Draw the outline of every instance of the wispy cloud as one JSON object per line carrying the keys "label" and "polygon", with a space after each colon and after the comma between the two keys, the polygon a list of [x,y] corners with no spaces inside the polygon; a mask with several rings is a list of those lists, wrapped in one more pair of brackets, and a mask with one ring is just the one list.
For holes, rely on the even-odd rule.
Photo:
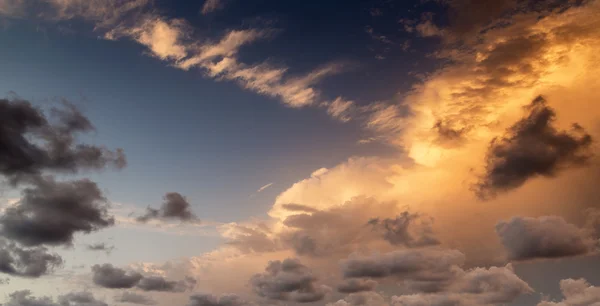
{"label": "wispy cloud", "polygon": [[259,193],[272,186],[275,183],[269,183],[259,188],[256,192]]}

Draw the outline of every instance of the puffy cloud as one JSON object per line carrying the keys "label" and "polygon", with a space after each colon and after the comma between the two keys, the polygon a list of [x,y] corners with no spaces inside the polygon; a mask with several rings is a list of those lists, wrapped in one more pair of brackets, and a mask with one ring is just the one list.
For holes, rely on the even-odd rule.
{"label": "puffy cloud", "polygon": [[132,288],[141,280],[143,276],[136,272],[128,272],[122,269],[114,267],[110,264],[104,264],[102,265],[95,265],[92,267],[93,277],[93,282],[97,285],[106,288],[116,289],[117,288]]}
{"label": "puffy cloud", "polygon": [[105,302],[95,299],[92,293],[88,292],[74,292],[59,296],[58,298],[58,302],[56,303],[49,297],[36,298],[31,296],[31,292],[27,290],[12,292],[9,296],[8,302],[3,305],[10,306],[108,306]]}
{"label": "puffy cloud", "polygon": [[7,208],[0,218],[1,232],[5,237],[19,242],[27,246],[34,246],[43,244],[56,245],[72,245],[74,233],[89,233],[114,225],[114,218],[108,215],[108,204],[101,191],[95,183],[86,179],[63,182],[56,181],[51,177],[36,177],[32,187],[24,188],[22,198],[17,205]]}
{"label": "puffy cloud", "polygon": [[117,302],[124,303],[128,303],[142,305],[155,305],[156,301],[148,297],[132,292],[126,291],[121,294],[116,296],[115,295],[114,301]]}
{"label": "puffy cloud", "polygon": [[316,284],[317,279],[310,270],[309,268],[301,264],[299,260],[295,259],[286,259],[283,261],[271,261],[266,268],[264,273],[255,274],[250,281],[255,293],[262,297],[272,300],[280,300],[285,301],[289,300],[300,303],[306,303],[319,301],[323,299],[328,291],[327,287]]}
{"label": "puffy cloud", "polygon": [[573,305],[590,306],[596,306],[600,305],[600,287],[591,286],[585,279],[565,279],[560,281],[560,285],[561,291],[565,299],[559,302],[545,301],[540,302],[537,306],[569,306]]}
{"label": "puffy cloud", "polygon": [[347,296],[342,300],[333,303],[329,303],[325,306],[389,306],[389,304],[383,296],[377,293],[373,292],[363,292],[359,293],[354,293]]}
{"label": "puffy cloud", "polygon": [[92,131],[94,128],[90,121],[73,105],[67,102],[63,102],[64,108],[52,108],[50,119],[40,110],[32,106],[30,102],[19,99],[8,100],[0,98],[0,139],[0,174],[1,174],[16,182],[24,179],[28,176],[38,174],[45,170],[76,172],[87,169],[99,170],[111,165],[122,169],[126,164],[125,156],[122,150],[110,151],[101,147],[75,143],[75,136],[79,133]]}
{"label": "puffy cloud", "polygon": [[188,279],[180,281],[170,281],[161,276],[150,276],[148,277],[144,277],[138,282],[137,287],[142,290],[147,291],[175,292],[183,292],[194,287],[195,281],[190,282]]}
{"label": "puffy cloud", "polygon": [[138,221],[143,222],[153,219],[177,219],[183,222],[199,222],[198,218],[191,210],[191,206],[185,197],[178,193],[174,192],[169,192],[164,197],[164,201],[160,209],[155,209],[148,207],[146,214],[137,218]]}
{"label": "puffy cloud", "polygon": [[373,226],[375,230],[382,232],[383,238],[393,245],[402,245],[410,247],[415,247],[432,245],[436,245],[440,243],[433,234],[431,226],[431,219],[425,218],[417,214],[404,211],[394,219],[387,218],[382,220],[376,218],[369,221],[369,224]]}
{"label": "puffy cloud", "polygon": [[342,283],[337,286],[337,291],[341,293],[353,293],[367,291],[371,291],[377,286],[377,282],[369,279],[348,279]]}
{"label": "puffy cloud", "polygon": [[255,306],[256,304],[244,300],[238,296],[234,294],[232,294],[217,296],[206,294],[197,294],[190,296],[190,301],[187,306]]}
{"label": "puffy cloud", "polygon": [[591,236],[589,232],[565,221],[562,217],[552,216],[544,216],[539,218],[519,217],[515,217],[508,221],[501,221],[496,226],[496,230],[500,238],[502,243],[507,250],[509,259],[514,260],[528,260],[540,258],[557,258],[587,254],[595,249],[597,243]]}
{"label": "puffy cloud", "polygon": [[16,276],[36,278],[49,273],[55,268],[62,265],[63,261],[59,255],[49,253],[46,248],[41,247],[31,248],[21,248],[14,243],[3,240],[0,240],[0,272]]}
{"label": "puffy cloud", "polygon": [[553,126],[556,114],[552,108],[548,107],[544,98],[539,95],[527,108],[529,112],[527,116],[517,122],[509,128],[506,135],[492,140],[486,159],[486,174],[478,186],[478,192],[484,198],[488,192],[493,194],[497,191],[503,191],[516,188],[524,184],[526,180],[536,176],[553,176],[563,168],[584,164],[590,157],[588,150],[593,139],[579,125],[575,124],[572,132],[560,131]]}

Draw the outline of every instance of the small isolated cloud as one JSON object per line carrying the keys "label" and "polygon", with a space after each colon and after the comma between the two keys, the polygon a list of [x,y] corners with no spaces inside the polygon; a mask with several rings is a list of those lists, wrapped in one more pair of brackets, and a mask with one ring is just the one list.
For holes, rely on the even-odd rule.
{"label": "small isolated cloud", "polygon": [[94,244],[90,244],[86,246],[87,250],[94,251],[103,251],[107,253],[108,254],[114,250],[116,248],[113,246],[108,245],[105,243],[96,243]]}
{"label": "small isolated cloud", "polygon": [[169,192],[164,197],[164,201],[160,209],[156,209],[148,207],[146,214],[137,218],[138,222],[146,222],[152,219],[161,219],[165,220],[175,219],[184,222],[199,222],[198,218],[191,210],[191,206],[185,197],[178,193],[174,192]]}
{"label": "small isolated cloud", "polygon": [[255,293],[262,297],[276,301],[291,301],[301,303],[309,303],[319,301],[323,299],[328,291],[326,286],[316,284],[317,279],[309,268],[300,263],[298,259],[286,259],[283,261],[271,261],[266,268],[264,273],[255,274],[251,279],[250,282]]}
{"label": "small isolated cloud", "polygon": [[234,294],[230,294],[218,296],[207,294],[197,294],[190,296],[189,306],[258,306],[254,303],[250,302],[244,300],[238,296]]}
{"label": "small isolated cloud", "polygon": [[564,300],[556,302],[552,301],[543,301],[536,305],[539,306],[573,306],[577,305],[586,306],[595,306],[600,305],[600,287],[591,286],[585,279],[565,279],[560,281],[560,287]]}
{"label": "small isolated cloud", "polygon": [[201,11],[201,13],[205,15],[216,11],[224,8],[226,0],[206,0],[203,5]]}
{"label": "small isolated cloud", "polygon": [[259,193],[265,190],[273,185],[275,183],[269,183],[259,188],[256,192]]}
{"label": "small isolated cloud", "polygon": [[565,168],[579,166],[585,163],[590,157],[589,149],[593,139],[583,128],[575,123],[571,131],[559,131],[554,125],[556,114],[554,110],[547,105],[546,100],[541,96],[537,96],[530,105],[526,107],[529,113],[523,118],[507,129],[506,134],[499,138],[492,140],[486,158],[486,173],[476,187],[479,197],[486,198],[492,196],[497,192],[512,190],[522,185],[528,180],[537,176],[553,177]]}
{"label": "small isolated cloud", "polygon": [[556,258],[583,255],[593,251],[596,246],[596,241],[591,236],[589,232],[565,221],[562,217],[552,216],[544,216],[539,218],[519,217],[514,217],[508,221],[501,221],[496,226],[496,231],[508,254],[509,260],[528,260],[544,258]]}
{"label": "small isolated cloud", "polygon": [[132,292],[126,291],[121,294],[116,296],[115,295],[114,301],[117,302],[122,303],[126,303],[142,305],[155,305],[156,301],[146,296]]}
{"label": "small isolated cloud", "polygon": [[49,273],[63,264],[63,260],[59,255],[49,253],[47,249],[43,247],[29,248],[22,248],[11,242],[0,239],[0,273],[4,273],[15,276],[32,278],[36,278]]}
{"label": "small isolated cloud", "polygon": [[132,288],[141,280],[143,276],[136,272],[129,272],[119,268],[115,267],[110,264],[104,264],[102,265],[95,265],[92,267],[93,277],[93,282],[97,285],[102,287],[111,289],[126,288]]}
{"label": "small isolated cloud", "polygon": [[351,114],[354,103],[353,101],[346,100],[340,97],[339,97],[332,101],[329,105],[327,109],[328,114],[337,119],[343,122],[347,122],[352,119]]}

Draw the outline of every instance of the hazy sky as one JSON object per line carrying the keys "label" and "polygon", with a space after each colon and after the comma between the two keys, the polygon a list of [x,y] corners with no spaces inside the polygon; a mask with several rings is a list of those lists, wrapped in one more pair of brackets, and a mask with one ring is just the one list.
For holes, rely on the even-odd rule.
{"label": "hazy sky", "polygon": [[599,164],[600,108],[597,104],[600,36],[600,1],[452,0],[433,1],[127,0],[0,0],[0,198],[0,302],[10,306],[85,306],[142,304],[206,306],[273,305],[381,306],[462,305],[600,305],[600,217]]}

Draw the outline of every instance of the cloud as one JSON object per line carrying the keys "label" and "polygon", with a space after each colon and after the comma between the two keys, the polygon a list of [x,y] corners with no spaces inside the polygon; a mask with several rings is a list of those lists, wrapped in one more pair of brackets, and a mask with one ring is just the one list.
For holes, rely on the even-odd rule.
{"label": "cloud", "polygon": [[100,170],[108,166],[113,166],[119,169],[126,165],[125,155],[121,149],[111,151],[101,147],[75,143],[75,134],[93,131],[94,127],[86,117],[72,104],[65,101],[62,108],[52,108],[49,118],[40,110],[32,106],[30,102],[20,99],[0,99],[0,153],[0,173],[15,182],[22,180],[29,176],[38,174],[46,170],[76,173],[81,170]]}
{"label": "cloud", "polygon": [[190,297],[190,302],[186,305],[191,306],[255,306],[256,304],[246,301],[242,299],[238,296],[234,294],[230,294],[226,295],[216,296],[208,294],[196,294],[191,296]]}
{"label": "cloud", "polygon": [[31,296],[31,291],[27,290],[21,290],[9,294],[8,302],[3,305],[9,306],[108,306],[105,302],[95,299],[92,293],[88,292],[74,292],[59,296],[56,303],[49,297],[44,297],[38,298]]}
{"label": "cloud", "polygon": [[592,139],[579,125],[575,124],[572,131],[559,131],[552,125],[556,115],[553,109],[547,106],[545,99],[539,95],[527,108],[529,114],[517,122],[507,130],[507,134],[499,138],[492,140],[486,159],[486,174],[478,185],[478,192],[480,196],[485,197],[498,191],[504,191],[516,188],[524,184],[528,179],[538,176],[553,176],[565,168],[584,164],[590,157],[589,149]]}
{"label": "cloud", "polygon": [[329,104],[327,109],[327,113],[333,117],[343,122],[347,122],[351,120],[351,114],[353,107],[355,103],[353,101],[345,100],[341,97],[337,97],[336,99]]}
{"label": "cloud", "polygon": [[425,218],[418,214],[412,213],[406,211],[403,212],[394,219],[387,218],[382,220],[376,218],[369,221],[369,223],[377,231],[382,232],[383,238],[393,245],[403,245],[409,247],[417,247],[441,244],[434,235],[431,226],[432,220]]}
{"label": "cloud", "polygon": [[191,210],[191,206],[185,197],[178,193],[174,192],[169,192],[164,197],[164,201],[160,209],[156,209],[148,207],[146,214],[137,218],[138,222],[146,222],[152,219],[176,219],[185,222],[199,222],[198,218]]}
{"label": "cloud", "polygon": [[337,291],[341,293],[354,293],[366,291],[372,291],[377,286],[377,282],[372,280],[366,279],[349,279],[338,285]]}
{"label": "cloud", "polygon": [[92,267],[93,277],[93,282],[97,285],[106,288],[114,289],[121,288],[132,288],[141,280],[143,276],[136,272],[128,272],[119,268],[114,267],[110,264],[104,264],[102,265],[95,265]]}
{"label": "cloud", "polygon": [[269,183],[259,188],[256,192],[259,193],[272,186],[275,183]]}
{"label": "cloud", "polygon": [[56,268],[62,266],[63,262],[62,258],[58,255],[49,253],[47,249],[42,247],[32,248],[21,248],[14,243],[3,240],[0,240],[0,273],[5,273],[11,275],[32,278],[36,278],[51,272]]}
{"label": "cloud", "polygon": [[26,246],[35,246],[44,244],[53,245],[72,245],[75,233],[90,233],[114,225],[114,218],[108,215],[108,205],[101,191],[95,183],[86,179],[63,182],[56,181],[51,177],[37,177],[33,183],[32,187],[25,188],[22,193],[22,198],[17,205],[6,209],[4,214],[0,217],[1,233],[7,238],[17,241]]}
{"label": "cloud", "polygon": [[359,293],[353,293],[347,296],[342,300],[336,301],[338,302],[330,303],[326,304],[326,306],[383,306],[388,306],[390,305],[382,295],[378,293],[374,292],[361,292]]}
{"label": "cloud", "polygon": [[558,302],[548,301],[543,301],[536,305],[538,306],[555,306],[584,305],[595,306],[600,304],[600,287],[591,286],[585,279],[565,279],[560,281],[560,288],[564,298],[563,300]]}
{"label": "cloud", "polygon": [[250,281],[255,293],[262,297],[272,300],[291,301],[302,303],[307,303],[319,301],[323,299],[328,291],[327,287],[316,284],[317,279],[312,273],[309,268],[301,264],[299,260],[295,259],[286,259],[283,261],[271,261],[266,268],[264,273],[255,274]]}
{"label": "cloud", "polygon": [[125,291],[122,294],[115,296],[114,300],[115,302],[126,303],[142,305],[155,305],[156,301],[148,297],[132,292]]}
{"label": "cloud", "polygon": [[595,249],[597,242],[584,230],[566,222],[562,217],[552,216],[544,216],[539,218],[519,217],[514,217],[508,221],[501,221],[496,226],[496,231],[500,238],[502,243],[507,251],[510,260],[528,260],[540,258],[556,258],[583,255],[591,252]]}
{"label": "cloud", "polygon": [[225,0],[206,0],[203,5],[201,11],[202,14],[207,15],[207,14],[215,12],[215,11],[223,9],[225,4]]}
{"label": "cloud", "polygon": [[114,250],[115,248],[114,246],[110,246],[105,243],[98,243],[94,244],[90,244],[86,246],[87,249],[91,251],[104,251],[108,254]]}
{"label": "cloud", "polygon": [[137,287],[138,288],[145,291],[175,292],[183,292],[189,289],[195,285],[195,282],[190,284],[187,280],[181,281],[167,281],[164,277],[158,276],[151,276],[149,277],[144,277],[138,282]]}

